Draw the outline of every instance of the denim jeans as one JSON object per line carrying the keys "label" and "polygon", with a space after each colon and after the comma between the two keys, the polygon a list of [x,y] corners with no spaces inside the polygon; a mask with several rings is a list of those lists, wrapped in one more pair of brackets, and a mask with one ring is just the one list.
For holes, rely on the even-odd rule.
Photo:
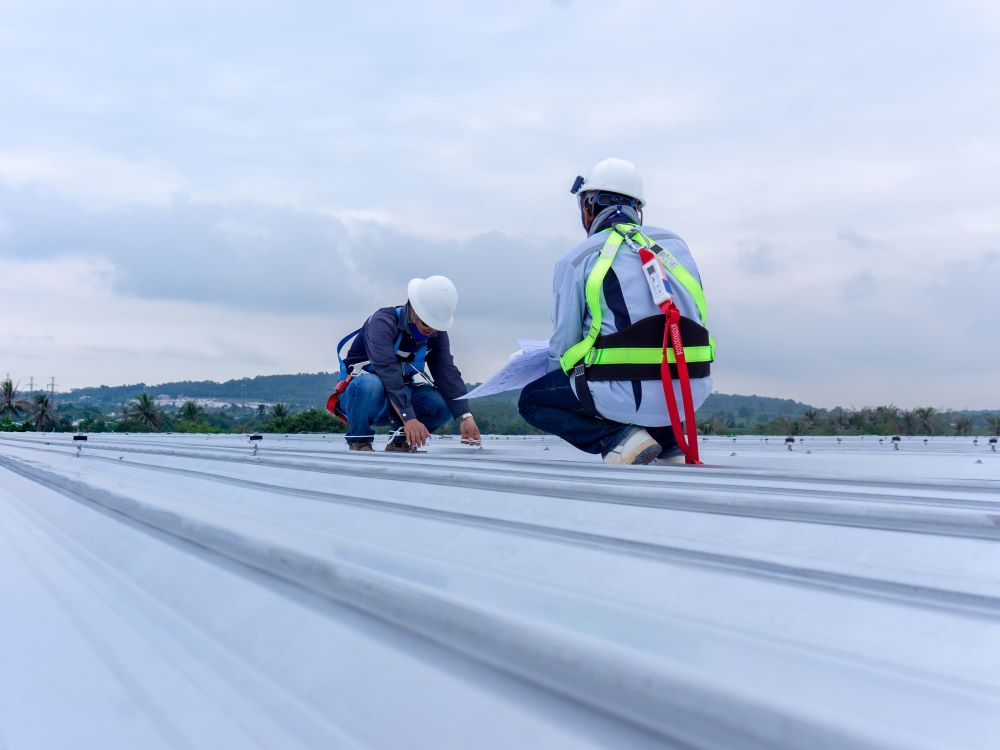
{"label": "denim jeans", "polygon": [[[373,438],[373,426],[397,425],[401,422],[389,403],[383,384],[377,375],[366,373],[352,379],[340,398],[338,406],[349,422],[349,429],[346,438],[348,442],[371,442]],[[454,416],[442,396],[432,385],[408,385],[411,402],[416,416],[431,433],[445,424]]]}
{"label": "denim jeans", "polygon": [[[529,384],[522,390],[518,406],[520,414],[530,424],[539,429],[562,438],[579,449],[588,453],[605,455],[621,440],[630,425],[615,422],[587,414],[570,386],[569,377],[560,370],[555,370]],[[677,445],[671,426],[659,427],[645,427],[648,433],[660,443],[663,452],[673,451]]]}

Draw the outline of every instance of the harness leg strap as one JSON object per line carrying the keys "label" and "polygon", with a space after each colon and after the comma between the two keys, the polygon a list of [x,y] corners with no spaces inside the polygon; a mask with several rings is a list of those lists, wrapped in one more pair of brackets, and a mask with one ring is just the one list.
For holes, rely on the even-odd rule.
{"label": "harness leg strap", "polygon": [[577,397],[580,402],[584,412],[591,416],[599,417],[594,400],[587,381],[584,364],[580,363],[574,368],[573,373]]}

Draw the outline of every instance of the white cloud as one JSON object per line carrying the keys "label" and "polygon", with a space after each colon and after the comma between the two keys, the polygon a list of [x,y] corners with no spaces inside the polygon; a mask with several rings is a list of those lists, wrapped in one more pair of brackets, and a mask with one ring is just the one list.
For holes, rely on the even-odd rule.
{"label": "white cloud", "polygon": [[132,203],[165,206],[184,189],[184,181],[175,170],[157,163],[134,161],[111,155],[72,150],[38,152],[34,151],[14,151],[9,149],[0,152],[0,182],[13,187],[31,187],[54,191],[80,205],[97,209]]}
{"label": "white cloud", "polygon": [[354,322],[346,317],[300,314],[276,315],[233,310],[209,304],[121,297],[113,292],[107,263],[72,259],[37,261],[0,260],[0,277],[24,280],[5,293],[5,315],[0,331],[0,366],[17,379],[55,375],[61,388],[124,382],[162,382],[166,380],[208,378],[225,379],[259,373],[273,373],[335,369],[331,329]]}
{"label": "white cloud", "polygon": [[[965,316],[963,275],[996,276],[989,254],[1000,250],[996,175],[1000,169],[1000,47],[995,4],[967,0],[958,13],[946,3],[899,7],[852,2],[821,6],[793,2],[669,4],[647,0],[607,4],[516,3],[504,5],[308,4],[300,13],[267,3],[105,4],[100,12],[74,3],[23,4],[7,10],[1,44],[0,259],[49,263],[46,283],[100,291],[91,306],[105,317],[151,321],[148,342],[104,352],[105,383],[119,380],[115,366],[179,370],[223,367],[210,333],[250,319],[279,339],[279,370],[304,369],[325,359],[296,357],[316,342],[286,333],[299,327],[321,339],[351,328],[375,306],[394,303],[408,276],[446,271],[459,283],[464,308],[455,337],[475,378],[504,360],[515,336],[546,334],[551,264],[581,233],[568,187],[574,175],[610,153],[634,159],[646,175],[649,222],[676,230],[688,240],[700,264],[720,342],[719,386],[830,404],[909,399],[942,405],[992,397],[989,351],[1000,348],[996,332]],[[931,298],[961,343],[981,352],[956,373],[922,366],[926,329],[915,323]],[[46,349],[72,364],[76,335],[93,352],[100,343],[91,334],[43,316],[60,334]],[[237,375],[272,366],[240,333],[230,358]],[[837,345],[851,331],[869,369],[849,369]],[[167,309],[190,333],[190,341],[156,322]],[[655,43],[627,45],[619,29],[637,30]],[[35,351],[23,337],[6,341],[18,357]],[[45,290],[53,310],[77,292]]]}

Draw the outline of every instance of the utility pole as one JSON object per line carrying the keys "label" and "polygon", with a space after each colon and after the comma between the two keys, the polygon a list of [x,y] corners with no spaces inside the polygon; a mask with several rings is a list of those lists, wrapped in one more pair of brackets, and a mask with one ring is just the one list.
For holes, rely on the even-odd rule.
{"label": "utility pole", "polygon": [[34,390],[34,378],[32,375],[29,379],[29,394],[33,394]]}
{"label": "utility pole", "polygon": [[50,382],[50,407],[52,410],[52,431],[55,432],[56,428],[55,397],[54,389],[55,387],[55,377],[51,375]]}

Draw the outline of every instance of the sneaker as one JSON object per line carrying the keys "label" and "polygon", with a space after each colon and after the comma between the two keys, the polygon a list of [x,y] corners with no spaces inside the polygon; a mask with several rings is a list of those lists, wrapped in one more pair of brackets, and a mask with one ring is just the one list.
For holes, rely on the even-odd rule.
{"label": "sneaker", "polygon": [[662,451],[653,463],[657,465],[686,464],[686,458],[683,452],[680,448],[676,447],[666,451]]}
{"label": "sneaker", "polygon": [[373,452],[372,442],[368,441],[355,441],[347,443],[350,451],[365,452]]}
{"label": "sneaker", "polygon": [[619,441],[604,457],[604,463],[629,465],[642,464],[649,464],[659,456],[661,449],[659,444],[644,428],[633,426],[624,432],[622,437]]}

